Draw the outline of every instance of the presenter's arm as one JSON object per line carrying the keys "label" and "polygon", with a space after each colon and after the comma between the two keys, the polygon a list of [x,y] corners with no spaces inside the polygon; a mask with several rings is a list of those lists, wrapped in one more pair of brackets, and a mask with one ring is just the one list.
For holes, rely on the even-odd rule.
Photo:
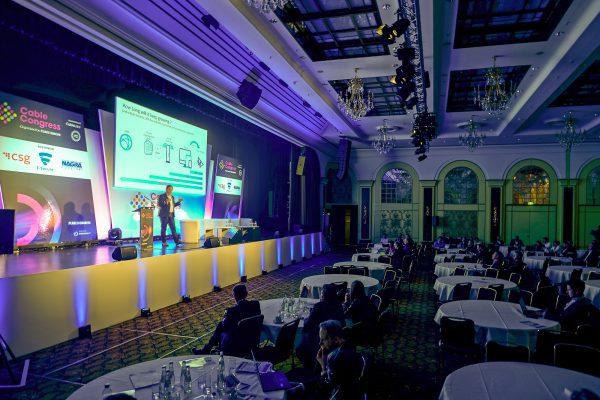
{"label": "presenter's arm", "polygon": [[180,206],[183,201],[182,197],[181,199],[180,197],[177,202],[174,203],[174,207],[176,207]]}
{"label": "presenter's arm", "polygon": [[167,197],[165,195],[161,194],[158,198],[158,206],[161,207],[161,208],[166,206],[167,204]]}

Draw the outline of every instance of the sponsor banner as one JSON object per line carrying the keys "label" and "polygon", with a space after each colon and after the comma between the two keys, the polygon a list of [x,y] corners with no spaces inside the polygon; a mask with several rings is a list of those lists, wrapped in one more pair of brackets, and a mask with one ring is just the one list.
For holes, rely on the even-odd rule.
{"label": "sponsor banner", "polygon": [[218,154],[215,169],[214,194],[212,212],[212,218],[239,218],[240,214],[241,203],[242,186],[244,170],[242,164],[236,159]]}
{"label": "sponsor banner", "polygon": [[40,143],[30,142],[9,137],[4,137],[0,136],[0,170],[45,175],[84,179],[90,179],[90,169],[88,155],[86,151],[82,151]]}
{"label": "sponsor banner", "polygon": [[0,91],[0,136],[8,137],[55,146],[84,151],[86,150],[86,146],[83,119],[82,115]]}
{"label": "sponsor banner", "polygon": [[239,196],[241,195],[241,191],[242,181],[238,179],[233,179],[225,177],[219,176],[215,176],[215,187],[214,191],[215,193],[232,195]]}

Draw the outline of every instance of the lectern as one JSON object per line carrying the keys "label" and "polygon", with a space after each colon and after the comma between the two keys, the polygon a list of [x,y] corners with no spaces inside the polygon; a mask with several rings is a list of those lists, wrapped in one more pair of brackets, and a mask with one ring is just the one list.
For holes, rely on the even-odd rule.
{"label": "lectern", "polygon": [[138,209],[140,216],[140,221],[139,219],[140,229],[140,249],[144,250],[153,248],[153,231],[154,209],[153,207],[141,207]]}

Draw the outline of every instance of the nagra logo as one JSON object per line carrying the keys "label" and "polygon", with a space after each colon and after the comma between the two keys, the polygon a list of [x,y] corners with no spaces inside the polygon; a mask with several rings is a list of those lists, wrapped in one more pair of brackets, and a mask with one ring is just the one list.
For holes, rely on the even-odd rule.
{"label": "nagra logo", "polygon": [[62,165],[64,168],[80,170],[82,169],[82,162],[78,161],[62,160]]}

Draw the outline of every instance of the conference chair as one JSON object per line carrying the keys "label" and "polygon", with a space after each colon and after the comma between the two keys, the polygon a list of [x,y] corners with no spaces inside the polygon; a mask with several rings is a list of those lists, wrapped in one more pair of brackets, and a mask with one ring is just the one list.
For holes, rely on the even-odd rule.
{"label": "conference chair", "polygon": [[504,291],[504,284],[491,284],[487,287],[496,291],[496,296],[495,300],[500,301],[502,300]]}
{"label": "conference chair", "polygon": [[294,368],[294,346],[296,334],[300,319],[296,319],[283,325],[278,335],[275,343],[273,346],[269,345],[258,348],[254,353],[256,360],[270,362],[274,365],[282,362],[286,360],[291,356],[292,360],[291,363],[291,367]]}
{"label": "conference chair", "polygon": [[454,286],[452,294],[452,301],[469,300],[470,298],[470,294],[472,286],[472,282],[467,282],[463,283],[459,283]]}
{"label": "conference chair", "polygon": [[466,275],[466,271],[465,268],[461,267],[458,267],[453,271],[453,275],[456,276],[462,276]]}
{"label": "conference chair", "polygon": [[341,271],[340,267],[334,266],[324,266],[324,274],[340,274],[341,272]]}
{"label": "conference chair", "polygon": [[485,348],[485,362],[502,361],[525,362],[530,362],[530,353],[528,348],[524,346],[512,345],[503,345],[493,341],[487,341]]}
{"label": "conference chair", "polygon": [[497,291],[493,289],[487,287],[483,287],[478,289],[477,300],[488,300],[495,301],[497,296]]}
{"label": "conference chair", "polygon": [[495,278],[499,278],[498,277],[499,270],[494,268],[489,268],[485,270],[485,277]]}
{"label": "conference chair", "polygon": [[509,278],[509,282],[510,281],[514,283],[518,286],[520,285],[522,278],[521,274],[517,273],[511,273]]}
{"label": "conference chair", "polygon": [[558,367],[577,371],[596,376],[600,376],[600,350],[593,347],[570,343],[558,343],[554,345],[554,365]]}

